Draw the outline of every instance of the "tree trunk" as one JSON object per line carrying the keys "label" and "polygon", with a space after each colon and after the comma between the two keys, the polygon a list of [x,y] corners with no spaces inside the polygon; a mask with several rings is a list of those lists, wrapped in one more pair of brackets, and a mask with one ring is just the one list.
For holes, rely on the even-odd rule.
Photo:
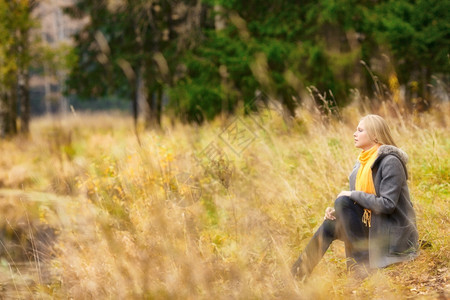
{"label": "tree trunk", "polygon": [[9,122],[9,132],[12,136],[13,135],[17,134],[17,100],[18,92],[17,94],[18,89],[17,80],[17,76],[16,79],[11,87],[11,90],[9,100]]}
{"label": "tree trunk", "polygon": [[161,127],[162,106],[162,104],[163,90],[162,85],[158,85],[157,89],[156,98],[156,106],[155,117],[156,123],[158,127]]}
{"label": "tree trunk", "polygon": [[16,92],[17,86],[13,85],[15,86],[9,90],[11,91],[6,91],[1,95],[0,104],[0,132],[2,137],[11,136],[16,134],[17,132],[16,120],[17,114],[16,103]]}
{"label": "tree trunk", "polygon": [[29,134],[30,112],[30,103],[29,74],[28,70],[22,70],[20,74],[19,85],[20,112],[20,117],[21,121],[20,132],[24,134]]}
{"label": "tree trunk", "polygon": [[133,117],[133,124],[136,137],[139,145],[141,145],[141,143],[138,130],[138,89],[137,80],[133,79],[134,80],[130,80],[131,92],[132,103]]}
{"label": "tree trunk", "polygon": [[3,138],[6,136],[6,121],[7,115],[6,117],[7,112],[6,97],[6,93],[1,93],[0,98],[0,137]]}
{"label": "tree trunk", "polygon": [[136,82],[132,82],[132,89],[131,94],[132,100],[133,118],[134,127],[136,132],[137,132],[138,113],[138,99],[137,84]]}
{"label": "tree trunk", "polygon": [[148,89],[147,101],[148,103],[149,111],[146,117],[146,128],[161,128],[161,122],[162,100],[162,86],[158,84],[158,85]]}
{"label": "tree trunk", "polygon": [[421,87],[422,101],[421,102],[420,108],[421,112],[429,109],[431,105],[431,101],[429,85],[431,78],[430,73],[427,67],[422,65],[421,72],[422,89]]}

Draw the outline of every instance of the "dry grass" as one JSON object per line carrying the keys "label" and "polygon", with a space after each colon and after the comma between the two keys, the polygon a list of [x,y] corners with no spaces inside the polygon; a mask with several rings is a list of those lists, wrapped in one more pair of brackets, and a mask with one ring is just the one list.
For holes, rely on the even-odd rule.
{"label": "dry grass", "polygon": [[[32,257],[30,272],[20,271],[5,254],[1,261],[4,277],[0,286],[10,297],[95,299],[164,298],[240,298],[323,299],[372,298],[393,299],[413,297],[437,298],[449,296],[449,164],[450,140],[448,128],[450,112],[449,106],[444,104],[427,113],[409,115],[389,104],[382,105],[375,110],[390,122],[399,146],[409,154],[410,190],[417,213],[420,237],[432,243],[415,261],[381,269],[361,284],[354,283],[345,271],[343,243],[336,241],[307,282],[298,282],[291,277],[289,268],[321,222],[325,208],[332,204],[337,194],[348,187],[348,175],[360,150],[354,148],[352,135],[359,118],[366,113],[357,103],[340,111],[341,119],[326,117],[310,107],[299,109],[295,120],[287,127],[276,111],[255,120],[245,116],[238,120],[249,129],[243,136],[255,138],[238,156],[219,137],[224,126],[233,120],[218,119],[202,127],[195,127],[179,124],[165,126],[163,130],[141,132],[139,146],[128,117],[117,115],[72,115],[60,120],[42,119],[33,121],[31,138],[0,141],[0,189],[15,189],[16,197],[26,194],[31,204],[28,213],[38,224],[25,226],[23,232],[37,232],[43,223],[55,229],[58,236],[42,258],[42,266],[34,267],[36,259]],[[210,163],[201,151],[213,141],[223,152],[223,159]],[[16,219],[14,212],[1,207],[5,219]],[[23,276],[31,277],[16,285],[11,279]],[[0,192],[0,201],[8,198]]]}

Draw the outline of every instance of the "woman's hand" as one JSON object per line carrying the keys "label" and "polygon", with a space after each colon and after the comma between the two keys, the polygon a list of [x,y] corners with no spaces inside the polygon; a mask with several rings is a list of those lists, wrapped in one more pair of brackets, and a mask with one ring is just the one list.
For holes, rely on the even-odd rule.
{"label": "woman's hand", "polygon": [[[334,220],[336,219],[335,215],[334,217],[335,209],[331,207],[327,207],[325,213],[324,220],[328,219],[330,220]],[[338,198],[342,196],[346,196],[350,197],[351,195],[351,191],[341,191],[337,197]]]}
{"label": "woman's hand", "polygon": [[341,191],[337,197],[338,198],[342,196],[346,196],[350,197],[351,195],[351,191]]}
{"label": "woman's hand", "polygon": [[335,209],[331,207],[327,207],[325,213],[324,220],[328,219],[330,220],[334,220],[336,219],[335,215],[334,217]]}

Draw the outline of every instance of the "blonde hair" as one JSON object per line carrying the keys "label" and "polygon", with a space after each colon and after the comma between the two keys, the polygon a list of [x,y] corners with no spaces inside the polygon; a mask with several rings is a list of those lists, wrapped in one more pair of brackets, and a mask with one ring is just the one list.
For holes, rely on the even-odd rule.
{"label": "blonde hair", "polygon": [[397,146],[394,141],[389,127],[387,123],[380,115],[370,114],[363,117],[360,121],[364,121],[364,125],[371,140],[376,143],[384,145],[390,145]]}

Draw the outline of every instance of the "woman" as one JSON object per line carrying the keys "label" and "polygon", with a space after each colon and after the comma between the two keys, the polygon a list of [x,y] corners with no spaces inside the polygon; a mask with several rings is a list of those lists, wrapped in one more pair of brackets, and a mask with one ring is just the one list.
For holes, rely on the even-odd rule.
{"label": "woman", "polygon": [[334,208],[328,207],[325,212],[324,221],[292,268],[292,273],[296,276],[303,277],[309,275],[320,260],[334,239],[344,240],[347,259],[347,268],[355,271],[357,276],[366,277],[369,268],[380,268],[395,263],[415,258],[418,254],[418,236],[415,220],[415,213],[409,195],[406,164],[408,159],[406,153],[396,147],[386,122],[383,118],[377,115],[367,115],[361,119],[354,135],[355,147],[363,149],[349,177],[350,185],[350,191],[342,191],[335,200]]}

